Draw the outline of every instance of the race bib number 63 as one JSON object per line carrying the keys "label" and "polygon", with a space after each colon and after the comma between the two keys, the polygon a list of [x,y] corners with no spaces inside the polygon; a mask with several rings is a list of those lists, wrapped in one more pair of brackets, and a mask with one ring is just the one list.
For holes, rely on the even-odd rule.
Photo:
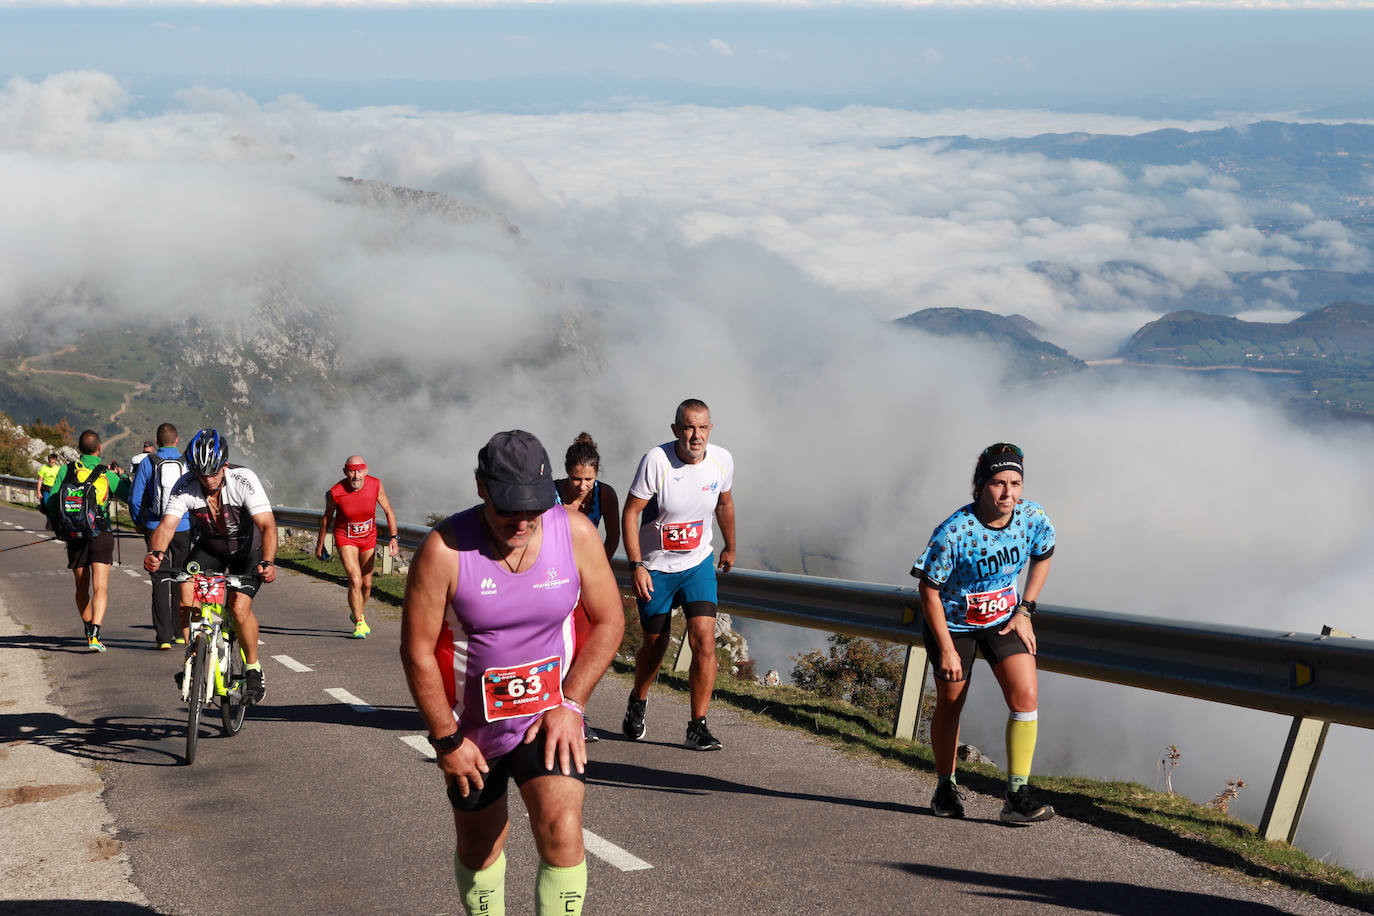
{"label": "race bib number 63", "polygon": [[485,715],[487,722],[539,714],[562,704],[561,681],[561,659],[556,656],[533,662],[509,667],[487,669],[482,675]]}

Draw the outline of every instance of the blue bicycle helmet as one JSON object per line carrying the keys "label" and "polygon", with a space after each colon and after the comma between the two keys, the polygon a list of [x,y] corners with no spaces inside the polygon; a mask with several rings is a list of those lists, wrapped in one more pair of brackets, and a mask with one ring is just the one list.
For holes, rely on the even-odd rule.
{"label": "blue bicycle helmet", "polygon": [[208,477],[214,474],[228,462],[228,444],[215,429],[207,428],[199,431],[193,436],[185,452],[185,458],[189,470],[198,475]]}

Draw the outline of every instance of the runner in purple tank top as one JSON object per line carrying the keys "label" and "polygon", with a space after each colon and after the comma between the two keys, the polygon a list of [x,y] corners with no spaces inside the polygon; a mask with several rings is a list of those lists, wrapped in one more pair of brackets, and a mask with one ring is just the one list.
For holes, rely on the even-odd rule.
{"label": "runner in purple tank top", "polygon": [[[465,912],[504,914],[504,844],[509,827],[506,800],[508,779],[514,778],[525,802],[540,859],[535,892],[535,913],[581,914],[586,891],[586,865],[581,830],[586,750],[582,732],[583,707],[622,640],[624,621],[618,589],[597,531],[584,516],[557,504],[548,456],[534,435],[518,430],[497,434],[479,453],[476,478],[481,504],[440,522],[426,537],[409,572],[402,622],[402,658],[411,692],[427,723],[454,814],[457,838],[454,871]],[[573,655],[573,610],[580,597],[593,624]]]}

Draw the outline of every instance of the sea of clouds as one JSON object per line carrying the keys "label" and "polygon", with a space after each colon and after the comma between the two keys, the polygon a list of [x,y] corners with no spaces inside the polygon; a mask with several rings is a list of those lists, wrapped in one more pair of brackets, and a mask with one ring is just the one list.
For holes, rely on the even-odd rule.
{"label": "sea of clouds", "polygon": [[[1188,379],[1108,380],[1089,374],[1031,387],[1006,381],[994,350],[892,330],[885,320],[929,306],[960,306],[1027,315],[1078,356],[1107,356],[1140,324],[1186,303],[1190,289],[1229,287],[1228,271],[1311,267],[1368,269],[1371,251],[1355,233],[1294,206],[1247,198],[1233,180],[1200,164],[1127,175],[1103,163],[948,149],[908,138],[1216,128],[1219,124],[1035,111],[770,110],[651,105],[541,116],[381,108],[326,112],[294,97],[263,106],[237,93],[203,87],[187,89],[176,112],[129,117],[126,91],[108,75],[81,71],[0,87],[0,319],[11,333],[74,316],[85,324],[247,319],[268,294],[328,327],[351,369],[391,360],[443,381],[382,406],[360,391],[318,443],[322,491],[341,457],[363,450],[408,521],[434,510],[435,463],[448,461],[453,510],[471,502],[470,461],[492,431],[520,426],[537,432],[555,457],[585,428],[602,444],[604,479],[623,490],[641,453],[667,437],[674,404],[692,395],[712,404],[716,441],[735,452],[739,538],[745,558],[781,563],[779,544],[823,543],[848,578],[901,583],[934,524],[966,500],[974,456],[990,441],[1016,440],[1028,450],[1027,497],[1044,503],[1061,531],[1046,603],[1313,632],[1325,622],[1364,636],[1369,500],[1359,484],[1374,438],[1366,427],[1299,425],[1260,399],[1218,395]],[[1184,751],[1174,785],[1202,800],[1238,776],[1250,784],[1236,810],[1256,818],[1288,725],[1275,717],[1055,677],[1044,677],[1039,767],[1152,782],[1165,745]],[[1335,728],[1299,839],[1312,850],[1369,868],[1374,838],[1341,829],[1351,807],[1374,803],[1361,764],[1374,747],[1367,732]],[[440,192],[502,214],[520,229],[361,206],[340,190],[340,174]],[[978,671],[964,736],[999,757],[1004,712],[990,673]],[[1083,279],[1065,288],[1026,267],[1037,259],[1070,265]],[[1272,302],[1237,302],[1237,310],[1289,316],[1298,304],[1278,288]],[[1120,259],[1148,265],[1148,276],[1098,269]],[[1261,231],[1277,214],[1296,231]]]}

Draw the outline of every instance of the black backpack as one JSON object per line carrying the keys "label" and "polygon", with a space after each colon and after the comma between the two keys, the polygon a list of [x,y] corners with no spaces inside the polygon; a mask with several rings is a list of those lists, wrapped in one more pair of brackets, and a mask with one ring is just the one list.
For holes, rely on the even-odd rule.
{"label": "black backpack", "polygon": [[84,480],[78,480],[78,469],[85,469],[78,461],[72,461],[67,467],[61,485],[49,495],[48,513],[52,528],[58,538],[71,542],[95,539],[104,529],[103,524],[104,512],[96,490],[96,483],[107,470],[105,464],[98,465],[90,471]]}
{"label": "black backpack", "polygon": [[[145,529],[151,521],[160,521],[165,506],[162,499],[164,489],[163,466],[168,463],[176,465],[178,472],[177,477],[172,481],[172,485],[186,473],[186,466],[182,457],[172,457],[162,458],[153,455],[144,460],[152,463],[150,478],[144,489],[134,522]],[[171,490],[169,485],[165,490]]]}

